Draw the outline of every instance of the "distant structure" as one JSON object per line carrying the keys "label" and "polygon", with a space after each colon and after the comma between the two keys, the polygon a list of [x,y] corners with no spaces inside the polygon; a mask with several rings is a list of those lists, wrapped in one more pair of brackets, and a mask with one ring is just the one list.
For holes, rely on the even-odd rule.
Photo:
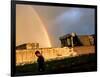
{"label": "distant structure", "polygon": [[89,37],[90,43],[91,45],[95,45],[95,35],[90,35]]}
{"label": "distant structure", "polygon": [[30,49],[39,48],[39,43],[27,43],[25,44],[24,44],[16,46],[17,51],[18,50],[23,49]]}
{"label": "distant structure", "polygon": [[70,33],[72,34],[67,34],[61,37],[60,38],[61,43],[61,47],[71,47],[75,46],[73,47],[78,46],[87,46],[94,45],[96,43],[94,41],[96,40],[94,38],[96,37],[93,35],[78,35],[77,37],[76,33]]}
{"label": "distant structure", "polygon": [[28,48],[26,49],[30,49],[39,48],[39,43],[28,43],[26,47]]}

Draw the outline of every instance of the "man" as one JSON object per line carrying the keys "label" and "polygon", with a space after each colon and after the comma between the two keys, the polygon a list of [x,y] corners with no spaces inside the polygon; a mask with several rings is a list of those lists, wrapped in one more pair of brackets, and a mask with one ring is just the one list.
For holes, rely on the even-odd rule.
{"label": "man", "polygon": [[38,58],[37,60],[38,66],[38,71],[43,72],[41,71],[45,71],[44,64],[44,58],[40,52],[38,51],[36,51],[35,54]]}

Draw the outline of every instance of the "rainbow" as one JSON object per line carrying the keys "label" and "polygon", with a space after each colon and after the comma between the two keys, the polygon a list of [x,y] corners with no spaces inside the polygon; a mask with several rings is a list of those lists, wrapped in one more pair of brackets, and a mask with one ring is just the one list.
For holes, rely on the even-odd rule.
{"label": "rainbow", "polygon": [[48,33],[42,20],[34,8],[30,7],[32,8],[35,15],[38,19],[38,20],[41,24],[41,26],[44,32],[44,34],[46,37],[45,38],[47,39],[46,43],[47,41],[48,47],[51,47],[52,46],[51,43]]}
{"label": "rainbow", "polygon": [[[26,5],[28,6],[24,5],[17,4],[16,9],[16,26],[17,24],[16,29],[16,46],[19,45],[24,44],[22,43],[27,43],[34,42],[32,43],[36,42],[40,43],[40,47],[51,47],[52,45],[51,44],[51,40],[50,39],[48,29],[47,31],[46,26],[49,26],[45,24],[42,19],[39,15],[35,8],[34,9],[32,5]],[[27,26],[30,25],[30,27]],[[34,25],[35,23],[35,27]]]}

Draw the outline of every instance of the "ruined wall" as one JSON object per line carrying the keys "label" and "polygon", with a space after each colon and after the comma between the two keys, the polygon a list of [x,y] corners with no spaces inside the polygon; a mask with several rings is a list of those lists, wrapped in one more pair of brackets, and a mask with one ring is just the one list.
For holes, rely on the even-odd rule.
{"label": "ruined wall", "polygon": [[35,55],[35,51],[38,50],[41,52],[45,59],[45,61],[55,59],[61,59],[67,57],[77,56],[83,54],[94,53],[95,49],[94,46],[83,46],[81,47],[67,48],[43,48],[28,50],[16,50],[16,65],[25,64],[29,63],[33,63],[36,62],[37,58]]}
{"label": "ruined wall", "polygon": [[81,46],[79,47],[74,47],[74,51],[77,52],[77,55],[81,55],[91,53],[95,53],[95,46]]}
{"label": "ruined wall", "polygon": [[72,49],[66,48],[39,48],[39,49],[25,50],[16,50],[16,64],[19,65],[17,64],[22,64],[29,63],[36,62],[37,58],[35,55],[35,51],[38,50],[41,52],[45,59],[45,61],[53,59],[60,59],[66,57],[72,56],[76,56],[77,53],[72,51],[70,50]]}

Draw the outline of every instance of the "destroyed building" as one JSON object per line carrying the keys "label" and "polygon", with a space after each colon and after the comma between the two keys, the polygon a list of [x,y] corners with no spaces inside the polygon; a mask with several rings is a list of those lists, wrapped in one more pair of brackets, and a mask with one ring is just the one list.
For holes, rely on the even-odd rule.
{"label": "destroyed building", "polygon": [[95,36],[93,35],[76,35],[76,33],[71,33],[73,34],[67,34],[61,37],[60,38],[61,43],[61,47],[72,47],[75,46],[73,47],[78,46],[88,46],[96,44],[95,43]]}

